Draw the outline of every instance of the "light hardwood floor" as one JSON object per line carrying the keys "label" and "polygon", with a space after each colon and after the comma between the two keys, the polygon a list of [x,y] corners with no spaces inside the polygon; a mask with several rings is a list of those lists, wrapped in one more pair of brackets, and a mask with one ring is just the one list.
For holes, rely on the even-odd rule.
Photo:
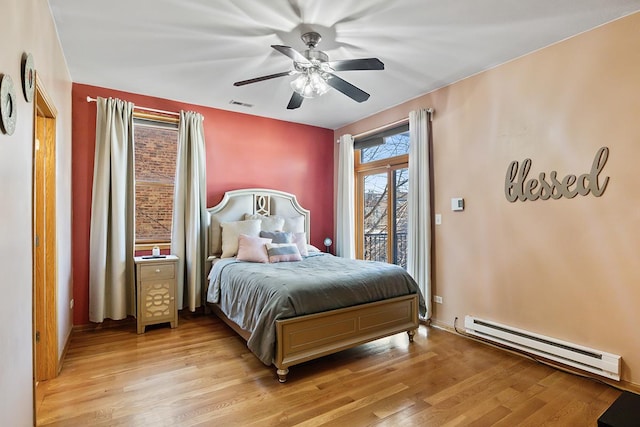
{"label": "light hardwood floor", "polygon": [[212,314],[180,318],[179,327],[151,326],[144,335],[137,335],[134,322],[121,327],[91,331],[73,332],[69,349],[60,376],[41,385],[41,396],[38,400],[39,426],[306,426],[328,425],[351,426],[451,426],[464,425],[487,426],[596,426],[597,419],[620,394],[616,389],[542,365],[523,357],[438,329],[421,326],[413,344],[408,344],[407,334],[400,334],[291,368],[287,384],[278,384],[274,368],[264,366],[247,350],[245,342]]}

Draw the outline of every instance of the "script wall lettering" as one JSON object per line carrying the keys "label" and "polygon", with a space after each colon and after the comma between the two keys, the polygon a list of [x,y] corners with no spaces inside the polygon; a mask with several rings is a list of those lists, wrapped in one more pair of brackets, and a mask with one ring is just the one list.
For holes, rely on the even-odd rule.
{"label": "script wall lettering", "polygon": [[590,172],[578,176],[570,174],[559,180],[556,171],[550,171],[548,178],[543,171],[537,178],[527,179],[532,163],[531,159],[525,159],[520,165],[518,161],[512,161],[507,169],[504,189],[506,197],[509,202],[543,199],[558,199],[562,197],[572,198],[579,194],[586,197],[590,192],[597,197],[603,195],[610,177],[605,177],[600,181],[600,175],[608,158],[609,151],[608,147],[602,147],[597,152],[594,158]]}

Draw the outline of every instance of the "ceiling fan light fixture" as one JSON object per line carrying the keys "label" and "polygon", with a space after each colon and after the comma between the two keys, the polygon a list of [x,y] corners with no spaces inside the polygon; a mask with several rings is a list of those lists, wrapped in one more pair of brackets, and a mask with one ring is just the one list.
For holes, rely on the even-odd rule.
{"label": "ceiling fan light fixture", "polygon": [[322,95],[327,92],[330,88],[322,74],[316,68],[309,68],[290,83],[292,89],[305,98],[314,98]]}

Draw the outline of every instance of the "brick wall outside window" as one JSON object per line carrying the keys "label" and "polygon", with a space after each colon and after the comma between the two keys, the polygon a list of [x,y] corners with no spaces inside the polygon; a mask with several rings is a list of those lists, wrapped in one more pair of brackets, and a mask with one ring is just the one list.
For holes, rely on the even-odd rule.
{"label": "brick wall outside window", "polygon": [[155,243],[170,242],[172,221],[173,196],[177,155],[177,129],[160,128],[136,123],[134,127],[136,194],[135,198],[136,208],[136,243]]}

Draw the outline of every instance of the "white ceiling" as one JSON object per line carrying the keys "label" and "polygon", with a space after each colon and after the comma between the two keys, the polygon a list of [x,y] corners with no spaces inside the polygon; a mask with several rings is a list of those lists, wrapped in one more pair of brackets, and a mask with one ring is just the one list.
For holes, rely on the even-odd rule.
{"label": "white ceiling", "polygon": [[[633,12],[640,10],[640,0],[220,0],[49,0],[72,79],[76,82],[333,129],[343,126],[451,83]],[[286,110],[291,93],[289,82],[294,77],[283,77],[240,87],[233,86],[233,82],[293,69],[291,60],[269,46],[280,43],[304,51],[300,35],[310,29],[324,36],[318,48],[326,52],[331,60],[377,57],[385,64],[385,71],[344,71],[336,74],[372,95],[368,100],[360,104],[333,89],[318,99],[304,100],[301,109]],[[252,104],[251,108],[229,104],[231,100]]]}

